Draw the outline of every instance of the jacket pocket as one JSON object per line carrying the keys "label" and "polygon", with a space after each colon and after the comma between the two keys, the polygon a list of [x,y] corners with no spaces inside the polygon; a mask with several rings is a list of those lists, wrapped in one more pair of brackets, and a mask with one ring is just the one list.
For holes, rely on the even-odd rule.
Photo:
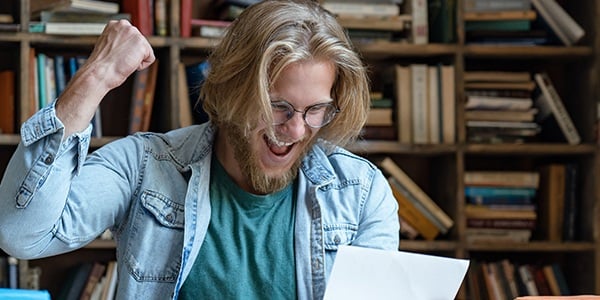
{"label": "jacket pocket", "polygon": [[131,228],[129,234],[124,238],[128,239],[126,250],[123,257],[131,275],[138,281],[175,282],[179,273],[183,241],[184,223],[184,204],[175,202],[163,194],[155,191],[145,190],[141,194],[133,212]]}
{"label": "jacket pocket", "polygon": [[338,247],[342,245],[351,245],[356,235],[357,229],[357,225],[347,224],[342,224],[340,225],[334,225],[324,226],[324,246],[326,251],[337,251]]}

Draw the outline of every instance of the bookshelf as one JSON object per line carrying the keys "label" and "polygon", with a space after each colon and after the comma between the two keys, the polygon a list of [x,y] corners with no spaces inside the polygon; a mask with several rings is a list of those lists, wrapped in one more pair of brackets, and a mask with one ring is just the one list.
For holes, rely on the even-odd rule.
{"label": "bookshelf", "polygon": [[[467,43],[462,9],[465,0],[457,0],[456,27],[456,41],[448,44],[434,43],[419,45],[395,42],[357,43],[356,46],[377,77],[381,66],[418,62],[430,64],[442,63],[455,65],[456,142],[449,144],[405,144],[393,141],[360,140],[348,148],[375,161],[390,156],[454,220],[455,224],[447,234],[439,236],[432,241],[402,239],[400,245],[401,250],[429,253],[476,260],[498,261],[505,258],[523,262],[559,263],[563,268],[572,292],[579,294],[600,294],[600,209],[600,189],[595,181],[600,173],[600,153],[595,141],[596,101],[599,95],[600,53],[600,5],[593,1],[558,1],[586,31],[584,38],[574,46],[492,46]],[[472,244],[466,241],[466,228],[464,184],[463,178],[466,171],[492,169],[531,170],[551,162],[577,162],[580,167],[579,195],[578,240],[566,242],[552,242],[534,239],[528,243],[511,244],[501,243]],[[507,70],[548,71],[583,140],[578,146],[561,143],[489,144],[468,142],[463,101],[466,95],[463,77],[466,71],[481,68],[497,68]],[[96,37],[65,37],[26,32],[30,22],[29,0],[9,0],[0,2],[0,13],[10,13],[21,28],[16,32],[0,32],[0,70],[13,70],[16,75],[15,93],[16,97],[15,123],[20,124],[29,117],[30,77],[30,49],[51,54],[84,55],[90,52]],[[199,37],[180,38],[180,1],[169,1],[168,36],[149,36],[149,40],[161,62],[157,82],[154,110],[150,130],[162,132],[179,127],[178,78],[178,63],[198,62],[207,55],[217,40]],[[80,261],[109,260],[114,258],[112,243],[97,242],[79,251],[57,257],[30,261],[31,265],[43,266],[42,285],[56,295],[60,286],[59,282],[64,270]],[[92,139],[92,148],[96,148],[126,134],[129,109],[129,93],[133,85],[131,78],[122,86],[110,93],[102,104],[103,114],[104,137]],[[0,170],[4,170],[19,140],[17,133],[0,134]],[[457,298],[468,299],[466,279]],[[208,1],[193,1],[203,8],[209,7]]]}

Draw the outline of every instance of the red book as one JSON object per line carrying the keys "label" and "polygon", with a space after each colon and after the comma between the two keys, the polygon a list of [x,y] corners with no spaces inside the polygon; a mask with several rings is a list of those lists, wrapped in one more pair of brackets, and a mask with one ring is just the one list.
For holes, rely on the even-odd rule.
{"label": "red book", "polygon": [[190,37],[191,35],[191,31],[192,9],[192,0],[181,0],[180,6],[180,10],[181,14],[180,17],[180,33],[181,37]]}
{"label": "red book", "polygon": [[152,0],[124,0],[122,6],[123,12],[131,15],[131,20],[133,25],[136,26],[141,33],[146,36],[153,36],[153,21]]}
{"label": "red book", "polygon": [[1,71],[0,74],[0,134],[15,134],[15,73],[11,69],[6,71]]}

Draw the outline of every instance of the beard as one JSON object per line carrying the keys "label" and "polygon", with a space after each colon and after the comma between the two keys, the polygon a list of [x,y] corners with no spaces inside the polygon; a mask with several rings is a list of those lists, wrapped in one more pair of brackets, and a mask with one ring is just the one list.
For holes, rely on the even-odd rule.
{"label": "beard", "polygon": [[281,174],[271,176],[265,173],[258,164],[259,158],[253,150],[247,135],[245,135],[239,127],[234,125],[229,125],[226,129],[227,135],[233,150],[236,159],[243,175],[246,179],[249,185],[259,194],[269,194],[281,190],[290,184],[296,178],[302,159],[310,148],[314,141],[307,141],[304,145],[298,144],[293,147],[304,147],[302,153],[289,169]]}

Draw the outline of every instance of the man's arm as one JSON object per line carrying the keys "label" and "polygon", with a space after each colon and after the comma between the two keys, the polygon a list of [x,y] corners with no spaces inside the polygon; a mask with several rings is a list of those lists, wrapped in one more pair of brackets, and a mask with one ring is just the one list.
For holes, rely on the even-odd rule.
{"label": "man's arm", "polygon": [[86,62],[71,80],[56,104],[56,110],[57,116],[65,126],[64,138],[69,137],[73,133],[82,131],[88,126],[98,106],[105,95],[111,90],[119,86],[135,71],[148,67],[155,59],[151,46],[141,33],[126,20],[110,21],[97,41],[94,49]]}

